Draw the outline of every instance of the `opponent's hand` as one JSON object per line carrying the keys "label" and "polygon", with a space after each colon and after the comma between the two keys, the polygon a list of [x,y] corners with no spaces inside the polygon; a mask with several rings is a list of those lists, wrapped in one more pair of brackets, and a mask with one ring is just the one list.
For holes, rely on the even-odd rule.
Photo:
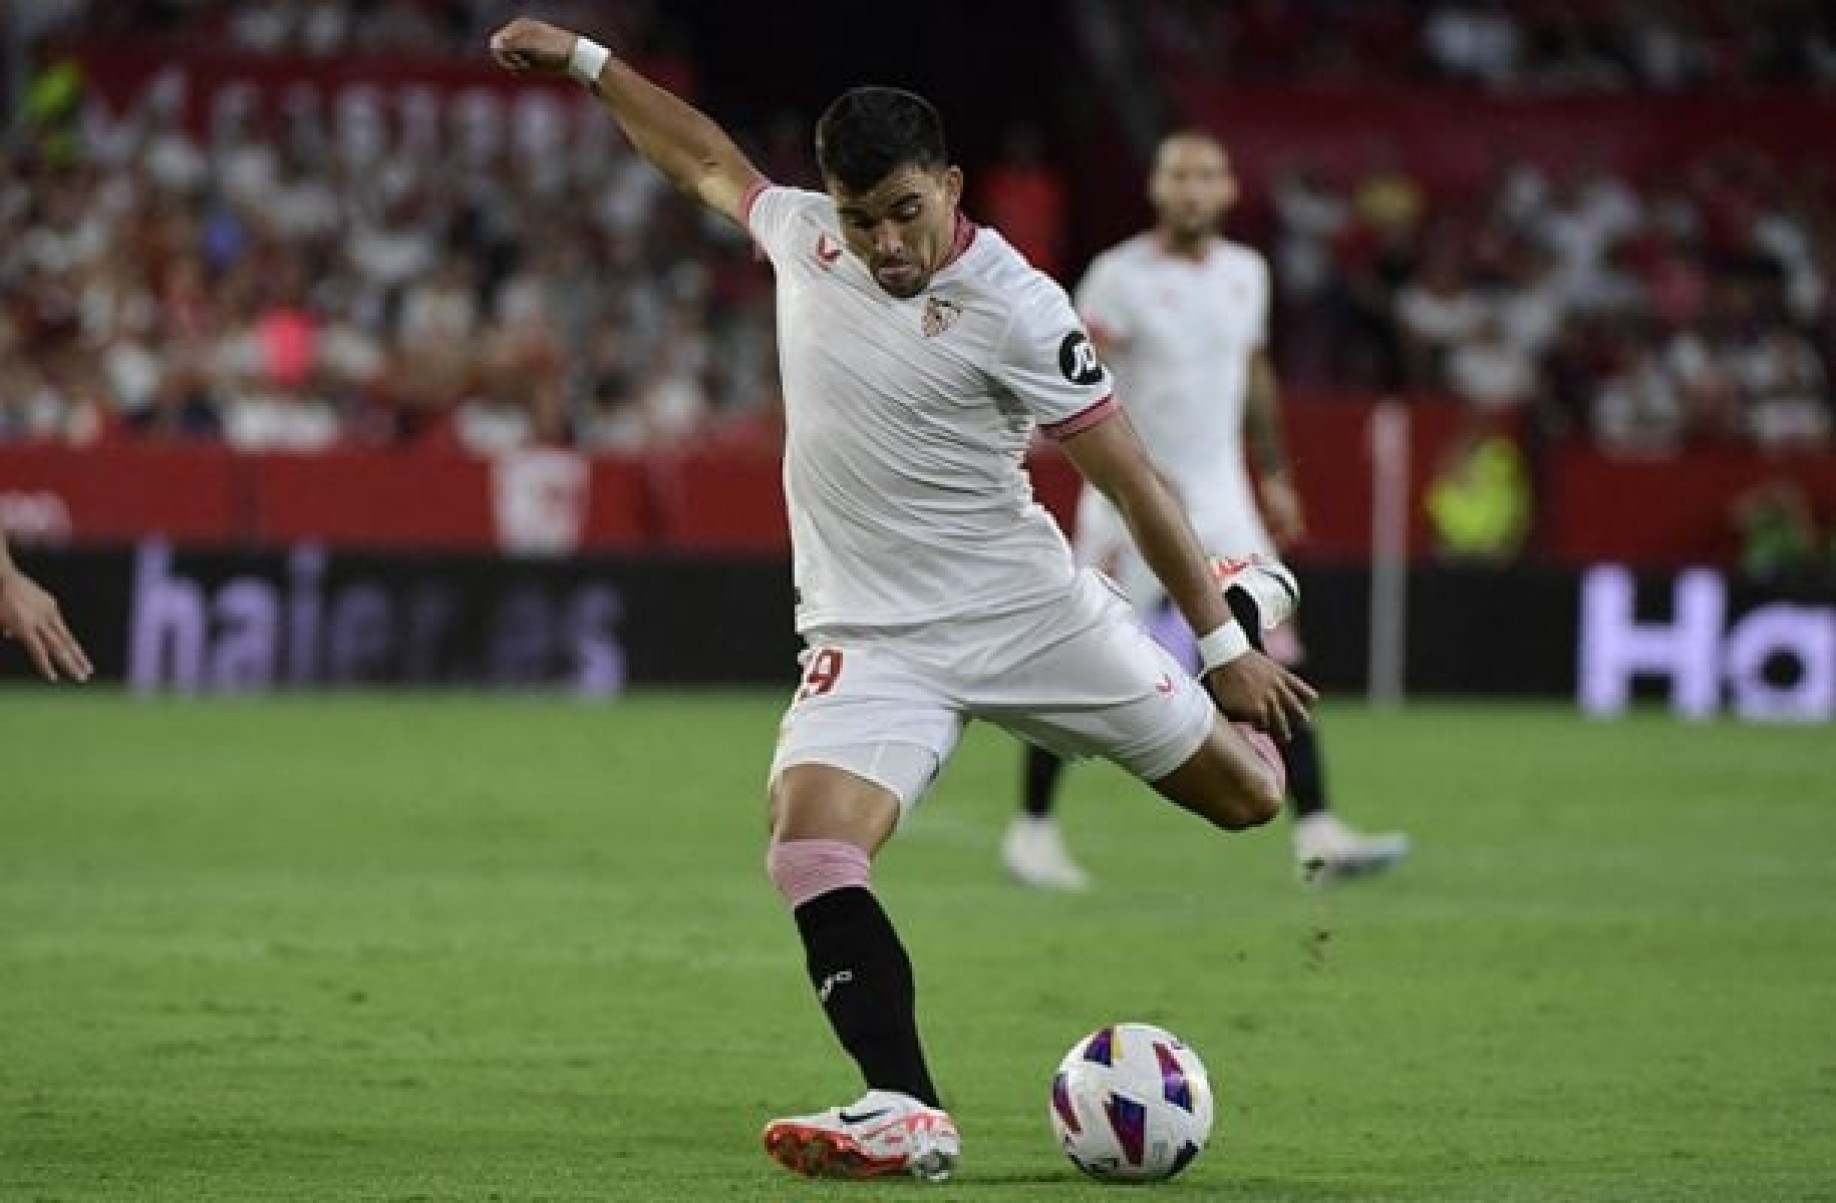
{"label": "opponent's hand", "polygon": [[65,624],[55,599],[23,573],[13,570],[0,573],[0,633],[21,642],[40,673],[49,681],[58,681],[60,671],[75,681],[86,681],[93,671],[90,661]]}
{"label": "opponent's hand", "polygon": [[517,17],[492,34],[489,44],[492,56],[500,66],[514,74],[565,75],[578,35],[574,32],[533,18]]}
{"label": "opponent's hand", "polygon": [[1267,521],[1270,535],[1278,547],[1286,548],[1298,542],[1305,534],[1304,510],[1298,491],[1285,476],[1268,476],[1260,484],[1261,511]]}
{"label": "opponent's hand", "polygon": [[1291,739],[1294,728],[1310,722],[1309,705],[1318,698],[1317,692],[1303,680],[1263,654],[1252,650],[1207,674],[1202,681],[1219,708],[1229,719],[1248,723],[1283,742]]}

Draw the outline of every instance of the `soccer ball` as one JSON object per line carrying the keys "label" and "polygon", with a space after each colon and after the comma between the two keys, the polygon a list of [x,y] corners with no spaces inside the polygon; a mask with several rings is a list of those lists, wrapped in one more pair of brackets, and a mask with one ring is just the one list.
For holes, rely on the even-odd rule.
{"label": "soccer ball", "polygon": [[1171,1178],[1192,1162],[1207,1143],[1215,1112],[1208,1072],[1196,1053],[1171,1033],[1143,1023],[1121,1023],[1099,1029],[1075,1044],[1063,1058],[1051,1082],[1051,1123],[1060,1148],[1079,1169],[1094,1178],[1109,1181],[1153,1181]]}

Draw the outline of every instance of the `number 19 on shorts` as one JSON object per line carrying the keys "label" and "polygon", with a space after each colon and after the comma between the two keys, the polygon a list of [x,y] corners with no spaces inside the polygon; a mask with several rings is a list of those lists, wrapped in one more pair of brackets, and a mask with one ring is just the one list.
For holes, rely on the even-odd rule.
{"label": "number 19 on shorts", "polygon": [[831,692],[837,684],[843,668],[843,654],[840,648],[826,647],[813,650],[807,665],[800,685],[793,702],[799,702]]}

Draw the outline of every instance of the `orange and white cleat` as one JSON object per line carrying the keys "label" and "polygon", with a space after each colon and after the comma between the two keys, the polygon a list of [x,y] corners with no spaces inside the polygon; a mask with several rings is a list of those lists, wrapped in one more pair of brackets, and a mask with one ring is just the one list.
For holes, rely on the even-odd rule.
{"label": "orange and white cleat", "polygon": [[870,1090],[852,1105],[806,1115],[775,1119],[766,1125],[762,1138],[767,1154],[791,1171],[809,1177],[861,1179],[904,1174],[934,1183],[950,1177],[960,1156],[961,1140],[951,1116],[908,1095],[887,1090]]}

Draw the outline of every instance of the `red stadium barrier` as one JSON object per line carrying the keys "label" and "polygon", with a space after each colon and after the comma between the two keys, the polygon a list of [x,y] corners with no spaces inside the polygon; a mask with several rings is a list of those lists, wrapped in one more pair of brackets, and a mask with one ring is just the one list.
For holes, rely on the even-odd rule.
{"label": "red stadium barrier", "polygon": [[782,491],[779,456],[758,450],[743,449],[723,452],[696,452],[658,460],[658,491],[662,501],[662,520],[658,533],[663,545],[691,552],[781,551],[789,548],[788,523]]}
{"label": "red stadium barrier", "polygon": [[[1368,556],[1371,545],[1371,513],[1374,466],[1371,451],[1371,405],[1364,399],[1310,401],[1284,407],[1284,426],[1293,475],[1306,507],[1307,535],[1298,552],[1313,559],[1360,560]],[[1410,546],[1418,555],[1431,546],[1432,540],[1423,496],[1440,452],[1462,427],[1463,412],[1452,405],[1424,404],[1410,407]]]}
{"label": "red stadium barrier", "polygon": [[385,455],[362,452],[336,451],[316,454],[265,455],[248,461],[250,532],[255,542],[283,544],[315,540],[348,547],[390,547],[489,548],[496,545],[487,463],[455,455],[406,453]]}
{"label": "red stadium barrier", "polygon": [[[272,546],[307,541],[357,548],[409,547],[543,552],[673,550],[701,553],[782,553],[788,545],[778,457],[763,448],[710,449],[647,459],[593,459],[562,451],[530,451],[487,462],[450,450],[340,451],[316,455],[239,455],[219,447],[110,444],[88,448],[53,445],[0,445],[0,521],[26,540],[88,544],[157,535],[194,545]],[[1836,514],[1836,454],[1777,457],[1735,449],[1703,449],[1661,461],[1618,460],[1581,445],[1557,445],[1545,458],[1539,480],[1538,550],[1546,559],[1572,566],[1611,560],[1648,568],[1733,561],[1736,549],[1731,510],[1742,493],[1763,481],[1795,481],[1821,520]],[[1308,506],[1309,537],[1297,554],[1312,561],[1362,561],[1370,544],[1369,404],[1346,400],[1303,402],[1289,407],[1288,434],[1296,476]],[[1419,557],[1430,548],[1421,495],[1443,448],[1460,428],[1460,412],[1452,407],[1422,405],[1412,408],[1412,546]],[[1041,447],[1031,462],[1036,495],[1064,523],[1074,513],[1076,472],[1055,448]]]}
{"label": "red stadium barrier", "polygon": [[265,545],[314,540],[342,547],[610,551],[639,549],[652,543],[657,530],[651,466],[644,461],[609,457],[593,459],[562,451],[530,451],[486,461],[449,450],[412,450],[395,452],[343,451],[310,455],[267,455],[244,460],[250,509],[248,525],[249,541]]}
{"label": "red stadium barrier", "polygon": [[597,457],[590,461],[590,483],[580,543],[586,549],[610,551],[639,549],[652,542],[661,522],[654,468],[644,459]]}
{"label": "red stadium barrier", "polygon": [[1741,495],[1768,481],[1790,481],[1802,489],[1812,511],[1827,523],[1836,512],[1836,454],[1773,456],[1737,449],[1704,448],[1676,458],[1640,460],[1608,457],[1585,447],[1560,447],[1552,454],[1544,519],[1548,543],[1565,563],[1578,564],[1608,560],[1664,567],[1688,563],[1727,564],[1736,558],[1738,539],[1732,511]]}
{"label": "red stadium barrier", "polygon": [[111,445],[79,450],[60,444],[0,446],[0,517],[16,532],[49,541],[71,539],[89,542],[128,540],[152,530],[183,540],[220,542],[239,532],[238,458],[221,445],[151,446]]}

